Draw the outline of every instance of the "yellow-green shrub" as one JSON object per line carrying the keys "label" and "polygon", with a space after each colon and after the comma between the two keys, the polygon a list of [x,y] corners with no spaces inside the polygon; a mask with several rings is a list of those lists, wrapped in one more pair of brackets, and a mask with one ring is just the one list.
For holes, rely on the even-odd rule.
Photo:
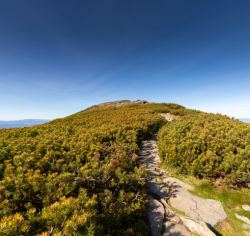
{"label": "yellow-green shrub", "polygon": [[[157,115],[158,110],[167,111],[178,108],[178,106],[163,104],[144,104],[119,107],[110,107],[106,109],[89,109],[63,119],[58,119],[47,124],[28,128],[0,130],[0,218],[2,218],[0,229],[0,236],[6,232],[30,235],[70,235],[69,231],[77,235],[136,235],[137,233],[146,234],[145,212],[146,202],[146,196],[144,184],[145,170],[139,164],[137,160],[138,143],[147,136],[157,131],[165,122],[163,118]],[[11,224],[5,224],[8,219]],[[20,229],[14,228],[20,224]],[[82,192],[84,188],[84,198]]]}
{"label": "yellow-green shrub", "polygon": [[225,116],[198,112],[193,112],[189,115],[187,115],[162,127],[159,133],[159,146],[160,154],[165,163],[179,172],[186,174],[191,174],[199,178],[222,179],[226,183],[230,185],[247,186],[250,181],[250,125],[236,120],[231,119]]}

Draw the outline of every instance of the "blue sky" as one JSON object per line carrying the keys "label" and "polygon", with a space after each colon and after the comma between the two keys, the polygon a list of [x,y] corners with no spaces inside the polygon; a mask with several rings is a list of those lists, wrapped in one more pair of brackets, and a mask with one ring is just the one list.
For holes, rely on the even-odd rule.
{"label": "blue sky", "polygon": [[246,0],[207,0],[203,1],[197,0],[104,0],[77,0],[73,1],[51,0],[0,1],[0,120],[10,120],[28,118],[54,118],[68,115],[100,102],[121,99],[142,99],[158,102],[175,102],[193,108],[214,112],[218,112],[241,118],[250,116],[250,2]]}

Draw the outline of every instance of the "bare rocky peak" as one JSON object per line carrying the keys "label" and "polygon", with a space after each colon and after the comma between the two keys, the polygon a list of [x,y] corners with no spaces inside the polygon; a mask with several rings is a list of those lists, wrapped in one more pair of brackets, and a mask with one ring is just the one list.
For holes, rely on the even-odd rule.
{"label": "bare rocky peak", "polygon": [[96,105],[99,107],[108,106],[112,106],[119,107],[124,105],[135,104],[144,104],[148,103],[147,101],[143,100],[133,100],[135,101],[127,100],[119,100],[117,101],[107,102]]}

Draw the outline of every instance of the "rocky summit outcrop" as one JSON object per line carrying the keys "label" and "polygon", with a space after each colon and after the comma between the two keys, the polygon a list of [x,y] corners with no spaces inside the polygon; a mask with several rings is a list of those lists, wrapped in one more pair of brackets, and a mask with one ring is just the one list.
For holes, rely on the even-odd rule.
{"label": "rocky summit outcrop", "polygon": [[[226,218],[227,216],[220,202],[212,199],[206,199],[196,196],[189,192],[193,187],[178,179],[168,176],[166,171],[160,168],[161,161],[158,154],[157,147],[157,137],[156,135],[151,138],[142,142],[139,153],[139,159],[141,163],[145,165],[148,171],[147,187],[149,196],[148,217],[150,224],[151,231],[153,236],[190,236],[194,233],[203,236],[216,236],[210,228]],[[174,210],[176,209],[180,210],[177,212],[184,212],[181,215]],[[170,117],[168,114],[166,117]]]}
{"label": "rocky summit outcrop", "polygon": [[135,101],[129,100],[119,100],[110,102],[106,102],[96,105],[95,105],[90,108],[99,107],[120,107],[125,105],[138,104],[144,104],[149,103],[145,100],[141,100],[140,99],[136,100],[133,100]]}

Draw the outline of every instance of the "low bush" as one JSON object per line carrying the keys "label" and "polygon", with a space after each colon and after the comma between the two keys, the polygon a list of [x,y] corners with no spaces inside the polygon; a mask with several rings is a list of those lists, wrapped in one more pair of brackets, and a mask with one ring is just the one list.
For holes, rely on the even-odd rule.
{"label": "low bush", "polygon": [[188,115],[183,116],[183,117],[164,126],[159,133],[159,150],[161,157],[166,164],[180,173],[193,175],[199,178],[208,178],[212,180],[220,180],[228,185],[241,186],[248,186],[250,182],[250,125],[218,114],[210,114],[199,112],[193,112]]}
{"label": "low bush", "polygon": [[[154,110],[156,104],[142,104],[93,110],[89,109],[63,119],[58,119],[47,124],[28,128],[12,129],[6,129],[0,130],[0,235],[119,235],[146,235],[147,227],[145,220],[146,195],[145,188],[145,169],[139,165],[137,158],[138,144],[142,139],[158,130],[166,122]],[[157,105],[157,108],[168,109],[167,105]]]}

